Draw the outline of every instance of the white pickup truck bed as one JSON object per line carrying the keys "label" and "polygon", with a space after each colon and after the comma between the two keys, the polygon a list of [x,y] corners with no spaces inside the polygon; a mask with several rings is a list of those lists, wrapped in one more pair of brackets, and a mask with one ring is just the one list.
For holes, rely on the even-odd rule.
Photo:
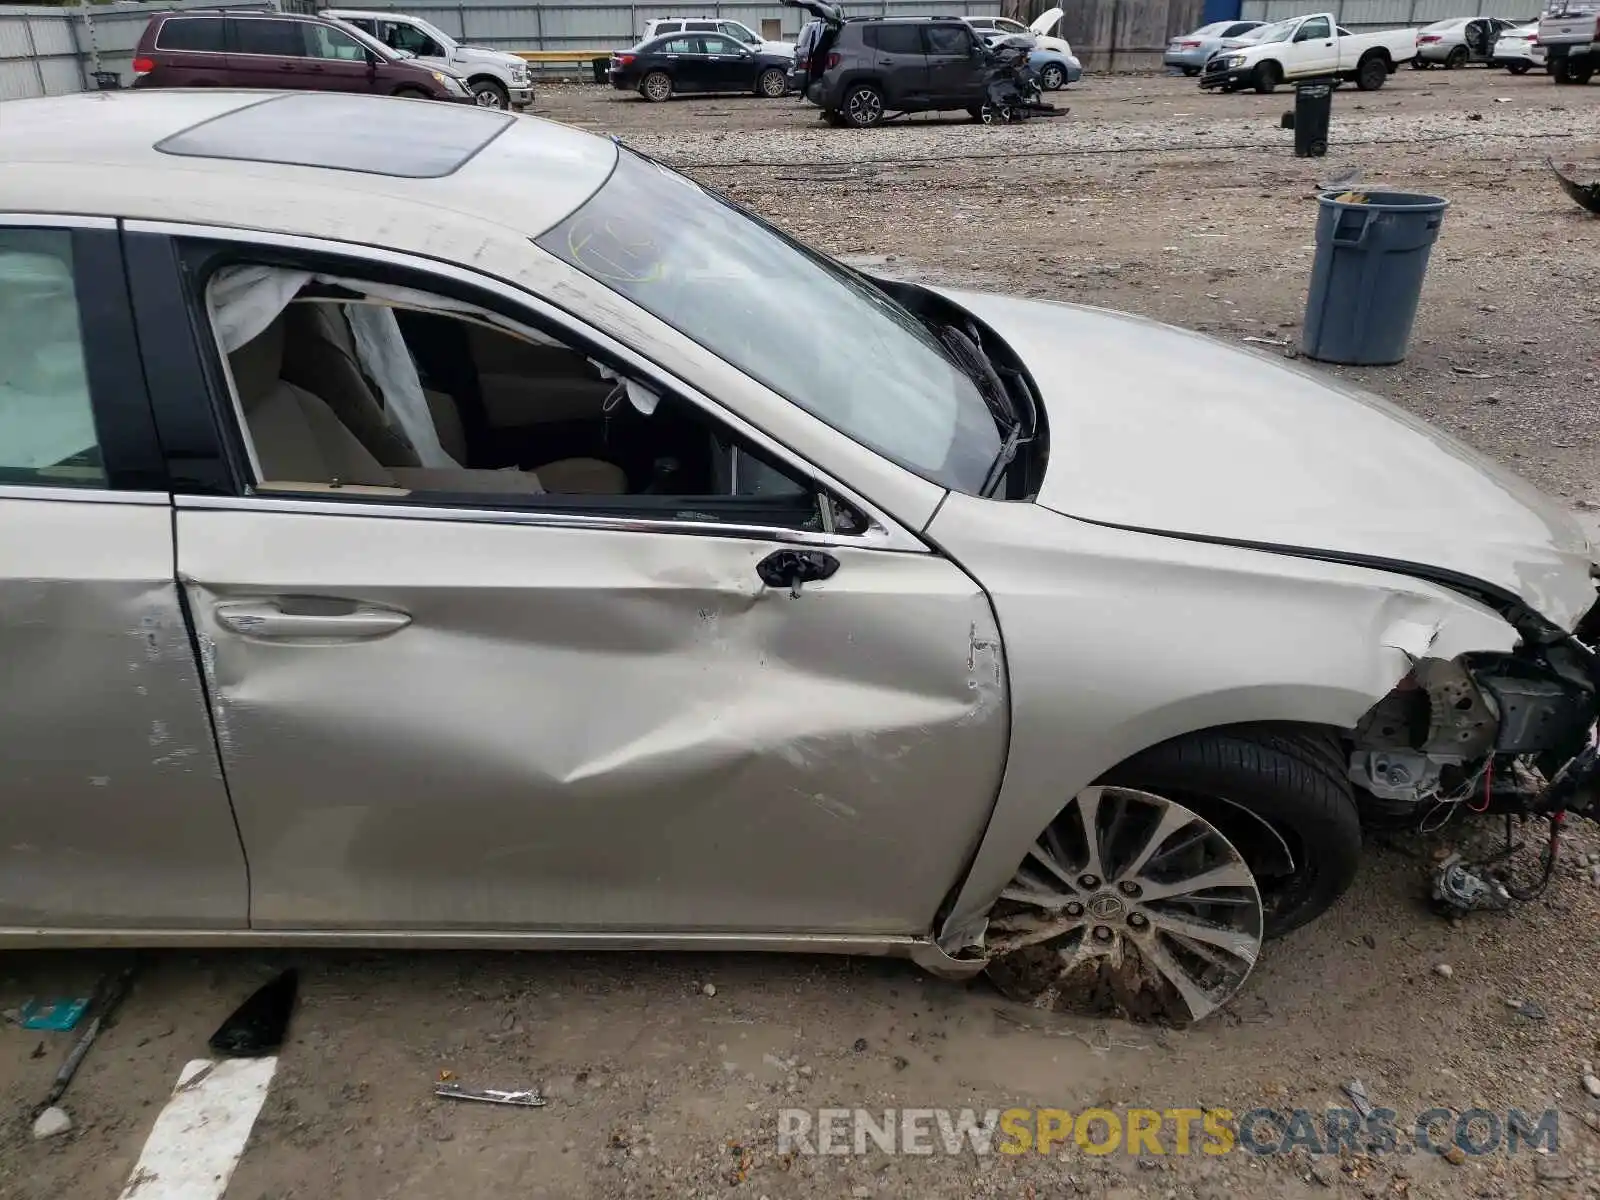
{"label": "white pickup truck bed", "polygon": [[1363,90],[1379,89],[1400,63],[1416,56],[1415,32],[1408,28],[1355,35],[1341,28],[1330,13],[1314,13],[1267,25],[1245,36],[1240,44],[1220,50],[1205,66],[1199,86],[1234,91],[1248,86],[1259,92],[1269,92],[1282,83],[1306,78],[1331,77],[1349,80]]}
{"label": "white pickup truck bed", "polygon": [[1586,84],[1600,64],[1600,4],[1595,0],[1555,0],[1545,11],[1539,22],[1538,38],[1546,53],[1546,62],[1552,79],[1558,84]]}

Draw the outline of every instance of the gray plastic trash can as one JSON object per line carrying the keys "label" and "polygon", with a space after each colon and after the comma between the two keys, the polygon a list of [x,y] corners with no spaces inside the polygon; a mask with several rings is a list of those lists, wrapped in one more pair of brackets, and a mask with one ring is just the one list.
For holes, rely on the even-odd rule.
{"label": "gray plastic trash can", "polygon": [[1357,190],[1360,201],[1344,201],[1335,192],[1321,194],[1315,258],[1303,322],[1301,352],[1316,360],[1351,365],[1388,365],[1404,360],[1431,251],[1449,202],[1432,195]]}

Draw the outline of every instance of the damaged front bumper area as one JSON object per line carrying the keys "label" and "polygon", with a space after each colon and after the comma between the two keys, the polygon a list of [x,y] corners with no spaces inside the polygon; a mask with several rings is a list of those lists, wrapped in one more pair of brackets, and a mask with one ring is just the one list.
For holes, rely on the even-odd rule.
{"label": "damaged front bumper area", "polygon": [[1570,635],[1529,613],[1507,614],[1523,638],[1511,652],[1471,652],[1449,659],[1418,657],[1408,675],[1356,725],[1351,744],[1350,777],[1364,792],[1368,813],[1392,821],[1425,824],[1438,807],[1467,802],[1474,811],[1532,815],[1564,813],[1594,815],[1600,804],[1600,760],[1596,756],[1596,721],[1600,714],[1600,658],[1594,649],[1600,636],[1600,605],[1597,601]]}

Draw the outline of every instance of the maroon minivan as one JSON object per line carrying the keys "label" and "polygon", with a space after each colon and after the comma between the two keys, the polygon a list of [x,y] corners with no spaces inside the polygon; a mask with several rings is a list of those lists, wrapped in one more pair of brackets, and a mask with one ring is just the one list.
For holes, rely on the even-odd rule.
{"label": "maroon minivan", "polygon": [[404,58],[361,31],[336,19],[312,15],[232,10],[192,10],[154,15],[142,36],[133,59],[134,87],[160,88],[194,86],[342,91],[437,99],[471,103],[474,99],[460,76]]}

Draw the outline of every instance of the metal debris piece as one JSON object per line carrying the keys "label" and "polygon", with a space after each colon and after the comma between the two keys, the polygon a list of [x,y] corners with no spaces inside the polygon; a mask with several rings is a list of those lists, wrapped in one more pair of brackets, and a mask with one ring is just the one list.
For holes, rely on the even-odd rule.
{"label": "metal debris piece", "polygon": [[1535,1001],[1507,998],[1505,1002],[1508,1007],[1518,1014],[1530,1020],[1546,1020],[1548,1014],[1544,1008]]}
{"label": "metal debris piece", "polygon": [[440,1083],[434,1087],[436,1097],[505,1106],[528,1107],[542,1107],[547,1103],[536,1089],[505,1090],[488,1088],[478,1089],[467,1088],[455,1083]]}
{"label": "metal debris piece", "polygon": [[1453,853],[1439,864],[1433,875],[1432,898],[1437,909],[1446,913],[1464,913],[1481,910],[1498,911],[1510,907],[1511,897],[1504,883],[1490,875],[1480,866],[1466,863],[1459,853]]}
{"label": "metal debris piece", "polygon": [[[1600,215],[1600,181],[1585,185],[1563,173],[1548,157],[1545,164],[1556,176],[1563,190],[1581,207],[1592,214]],[[1567,162],[1566,167],[1568,171],[1576,171],[1575,165]]]}
{"label": "metal debris piece", "polygon": [[1342,1090],[1351,1101],[1361,1118],[1365,1121],[1373,1111],[1368,1091],[1361,1080],[1353,1080],[1341,1086]]}

